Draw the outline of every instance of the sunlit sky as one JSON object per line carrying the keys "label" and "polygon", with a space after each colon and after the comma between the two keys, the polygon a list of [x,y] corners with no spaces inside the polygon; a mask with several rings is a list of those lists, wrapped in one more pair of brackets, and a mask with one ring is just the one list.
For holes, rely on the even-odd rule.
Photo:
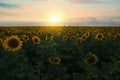
{"label": "sunlit sky", "polygon": [[[120,0],[0,0],[0,25],[8,23],[22,23],[22,21],[25,25],[25,21],[28,24],[32,25],[33,23],[36,25],[38,25],[38,23],[42,25],[54,24],[59,25],[120,25]],[[59,17],[59,20],[55,21],[51,21],[57,17]]]}

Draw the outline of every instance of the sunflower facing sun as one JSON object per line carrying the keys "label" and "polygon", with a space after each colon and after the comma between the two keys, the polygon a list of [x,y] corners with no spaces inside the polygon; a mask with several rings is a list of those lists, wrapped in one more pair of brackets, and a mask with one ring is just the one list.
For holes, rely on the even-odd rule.
{"label": "sunflower facing sun", "polygon": [[20,38],[18,36],[14,35],[12,36],[11,36],[5,39],[3,43],[3,46],[6,50],[14,52],[20,49],[21,49],[21,47],[23,43],[24,42],[20,41]]}

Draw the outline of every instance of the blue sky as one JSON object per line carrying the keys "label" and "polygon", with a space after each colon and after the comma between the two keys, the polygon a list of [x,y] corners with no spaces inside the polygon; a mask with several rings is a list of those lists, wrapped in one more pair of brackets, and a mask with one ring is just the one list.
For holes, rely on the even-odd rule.
{"label": "blue sky", "polygon": [[[11,24],[18,25],[39,25],[120,25],[120,0],[0,0],[0,25],[6,25],[4,24],[11,25]],[[50,22],[51,18],[56,16],[60,18],[59,22],[55,23]]]}

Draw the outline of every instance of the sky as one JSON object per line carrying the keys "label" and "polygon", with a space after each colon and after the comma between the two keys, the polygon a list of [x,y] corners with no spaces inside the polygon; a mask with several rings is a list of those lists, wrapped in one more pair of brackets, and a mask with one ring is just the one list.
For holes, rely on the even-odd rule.
{"label": "sky", "polygon": [[[103,25],[120,26],[120,0],[0,0],[0,25]],[[56,18],[57,17],[59,19],[58,22],[51,22],[52,18]]]}

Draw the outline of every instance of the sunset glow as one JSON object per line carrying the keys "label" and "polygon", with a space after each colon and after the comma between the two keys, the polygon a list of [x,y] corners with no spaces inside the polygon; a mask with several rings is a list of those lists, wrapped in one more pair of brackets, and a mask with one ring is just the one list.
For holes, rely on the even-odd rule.
{"label": "sunset glow", "polygon": [[60,18],[58,17],[53,17],[49,20],[54,23],[61,21],[60,20]]}
{"label": "sunset glow", "polygon": [[[0,25],[11,25],[16,24],[14,25],[19,25],[23,24],[23,25],[27,24],[32,25],[47,25],[51,24],[52,25],[57,24],[57,25],[61,23],[61,25],[120,25],[120,5],[120,0],[23,0],[23,2],[22,2],[18,0],[0,0]],[[31,23],[28,23],[29,22]]]}

